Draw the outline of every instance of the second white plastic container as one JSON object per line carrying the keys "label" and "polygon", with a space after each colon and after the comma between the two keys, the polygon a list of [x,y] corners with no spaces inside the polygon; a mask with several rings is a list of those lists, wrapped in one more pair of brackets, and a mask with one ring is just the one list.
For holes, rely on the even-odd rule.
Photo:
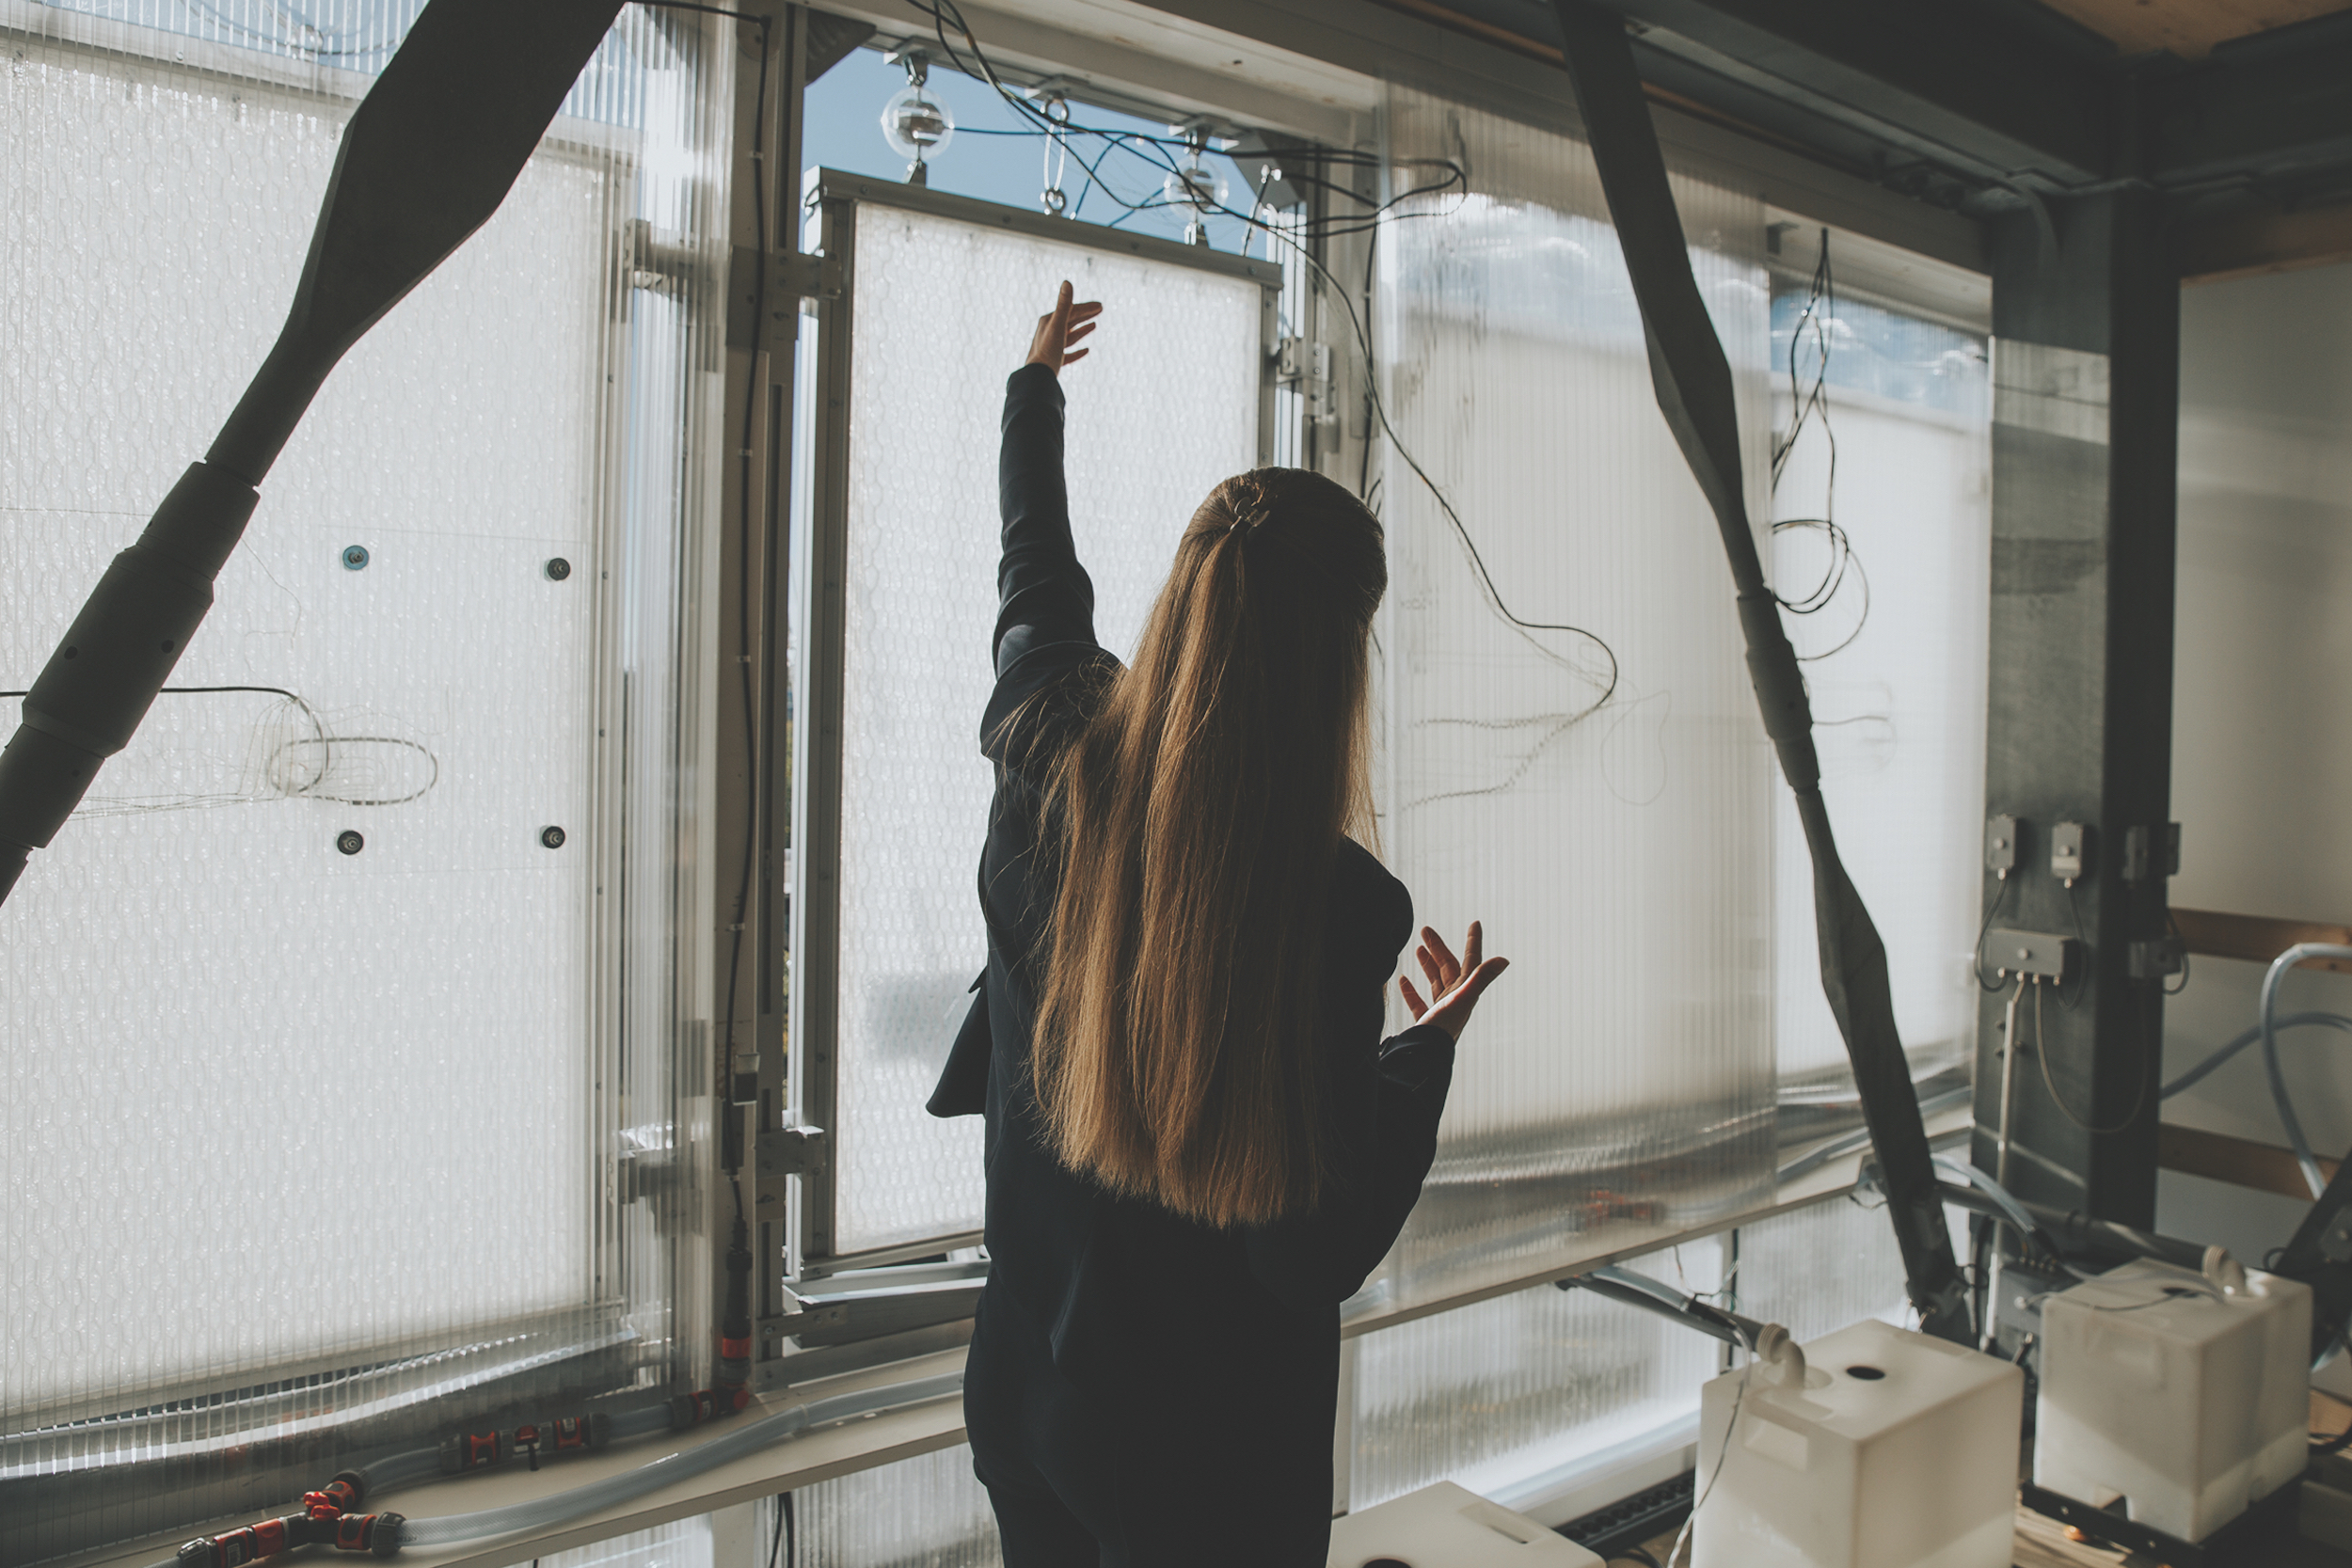
{"label": "second white plastic container", "polygon": [[2034,1477],[2039,1485],[2104,1509],[2121,1498],[2130,1519],[2188,1541],[2200,1541],[2299,1474],[2307,1463],[2311,1294],[2300,1283],[2249,1270],[2244,1288],[2225,1295],[2197,1276],[2152,1263],[2130,1263],[2049,1299],[2044,1305]]}

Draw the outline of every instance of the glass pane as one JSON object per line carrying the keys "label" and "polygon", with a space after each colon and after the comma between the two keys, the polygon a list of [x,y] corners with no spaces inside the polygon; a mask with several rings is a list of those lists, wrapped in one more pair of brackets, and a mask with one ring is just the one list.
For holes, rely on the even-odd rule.
{"label": "glass pane", "polygon": [[[1414,198],[1383,226],[1377,283],[1379,369],[1394,435],[1459,512],[1458,528],[1395,451],[1382,466],[1392,578],[1384,634],[1388,749],[1385,833],[1420,919],[1456,935],[1475,917],[1515,967],[1486,999],[1459,1062],[1435,1167],[1406,1232],[1362,1303],[1423,1299],[1581,1253],[1616,1248],[1643,1228],[1726,1215],[1760,1195],[1771,1179],[1773,1119],[1772,798],[1778,785],[1749,687],[1716,525],[1655,406],[1636,308],[1587,148],[1568,139],[1394,88],[1388,103],[1394,179],[1421,181],[1413,160],[1466,159],[1474,194]],[[1700,282],[1736,371],[1756,500],[1769,465],[1762,208],[1754,198],[1683,177],[1676,187]],[[1513,615],[1586,632],[1514,626]]]}
{"label": "glass pane", "polygon": [[1867,1206],[1840,1197],[1740,1227],[1736,1234],[1737,1278],[1728,1303],[1741,1313],[1761,1322],[1781,1323],[1802,1344],[1870,1316],[1908,1323],[1902,1264],[1893,1227],[1883,1206]]}
{"label": "glass pane", "polygon": [[[639,1144],[671,1145],[673,791],[677,742],[675,607],[681,594],[707,308],[675,278],[618,273],[632,224],[651,224],[667,246],[718,248],[676,197],[722,169],[696,37],[630,12],[497,215],[350,352],[288,445],[172,685],[261,689],[166,694],[0,912],[0,1181],[12,1196],[0,1222],[0,1559],[17,1562],[246,1504],[333,1472],[339,1454],[472,1411],[427,1402],[496,1377],[574,1390],[631,1376],[622,1340],[662,1337],[669,1274],[649,1224],[629,1256],[598,1190],[625,1098]],[[0,75],[0,237],[14,263],[0,277],[0,689],[29,686],[98,577],[213,434],[278,333],[361,77],[303,70],[299,91],[263,54],[111,25],[108,53],[71,41],[93,24],[59,10]],[[640,1029],[620,1079],[619,965],[631,966]],[[637,835],[636,880],[617,874],[624,818]],[[405,25],[385,6],[321,24]],[[628,953],[616,940],[625,900],[640,912]],[[96,1472],[136,1459],[137,1483]]]}
{"label": "glass pane", "polygon": [[1062,277],[1105,307],[1089,358],[1069,370],[1068,473],[1077,546],[1098,590],[1097,632],[1106,647],[1128,654],[1184,522],[1216,483],[1256,463],[1263,291],[1249,279],[878,205],[859,210],[855,254],[841,851],[837,1246],[845,1252],[977,1227],[981,1212],[980,1121],[935,1121],[922,1111],[986,954],[974,880],[993,781],[977,743],[989,688],[998,527],[993,479],[1002,381],[1024,355],[1036,317]]}
{"label": "glass pane", "polygon": [[[1350,1475],[1350,1510],[1358,1510],[1444,1479],[1485,1496],[1508,1493],[1527,1480],[1628,1447],[1696,1411],[1700,1385],[1719,1368],[1720,1342],[1649,1313],[1580,1290],[1562,1291],[1548,1284],[1366,1334],[1355,1342],[1355,1448]],[[1629,1266],[1688,1291],[1710,1291],[1718,1282],[1720,1246],[1712,1239],[1631,1261]]]}
{"label": "glass pane", "polygon": [[[985,1491],[973,1473],[971,1449],[960,1446],[803,1487],[795,1496],[796,1536],[802,1568],[999,1568],[1002,1560],[993,1518]],[[763,1508],[763,1541],[773,1541],[774,1503]]]}
{"label": "glass pane", "polygon": [[714,1568],[711,1519],[707,1514],[615,1537],[590,1545],[531,1560],[541,1568]]}
{"label": "glass pane", "polygon": [[[1828,801],[1845,859],[1886,944],[1898,1024],[1918,1076],[1961,1068],[1970,1059],[1978,993],[1969,969],[1979,916],[1990,507],[1989,401],[1983,340],[1854,299],[1815,299],[1804,279],[1777,279],[1772,308],[1775,444],[1788,442],[1794,408],[1822,388],[1793,443],[1774,494],[1772,571],[1777,590],[1809,610],[1783,617],[1806,669]],[[1827,1131],[1833,1118],[1858,1122],[1846,1052],[1820,987],[1809,863],[1792,796],[1775,790],[1778,1057],[1784,1083],[1784,1137]]]}

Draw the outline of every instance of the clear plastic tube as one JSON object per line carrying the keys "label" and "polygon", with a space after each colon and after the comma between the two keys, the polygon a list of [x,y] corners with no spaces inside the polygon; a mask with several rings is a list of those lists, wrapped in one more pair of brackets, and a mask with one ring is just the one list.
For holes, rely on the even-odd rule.
{"label": "clear plastic tube", "polygon": [[2313,1199],[2317,1200],[2327,1185],[2287,1093],[2277,1046],[2275,1013],[2277,993],[2285,973],[2309,958],[2352,958],[2352,946],[2328,943],[2298,943],[2282,952],[2268,967],[2262,986],[2259,1019],[2265,1068],[2280,1117]]}
{"label": "clear plastic tube", "polygon": [[[2262,1027],[2258,1022],[2233,1037],[2160,1089],[2160,1098],[2169,1099],[2195,1085],[2262,1037]],[[2352,1017],[2330,1012],[2313,1011],[2294,1014],[2275,1021],[2274,1032],[2295,1028],[2326,1025],[2352,1033]]]}
{"label": "clear plastic tube", "polygon": [[833,1422],[961,1394],[964,1374],[958,1372],[838,1395],[782,1410],[738,1427],[704,1444],[612,1477],[538,1498],[469,1513],[405,1520],[400,1536],[403,1546],[440,1546],[490,1539],[526,1530],[547,1528],[700,1474],[800,1433]]}

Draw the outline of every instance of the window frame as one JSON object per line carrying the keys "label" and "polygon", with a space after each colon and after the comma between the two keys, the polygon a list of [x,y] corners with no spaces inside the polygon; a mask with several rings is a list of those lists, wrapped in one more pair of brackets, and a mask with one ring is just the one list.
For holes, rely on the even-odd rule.
{"label": "window frame", "polygon": [[980,1244],[983,1232],[969,1228],[849,1253],[837,1251],[840,852],[850,420],[857,221],[865,207],[898,210],[1255,281],[1261,289],[1257,461],[1268,464],[1275,454],[1277,309],[1285,276],[1279,264],[824,167],[804,176],[803,210],[823,285],[809,300],[817,329],[799,404],[807,420],[797,476],[806,517],[796,521],[798,613],[792,618],[794,702],[789,1068],[790,1119],[823,1131],[832,1156],[792,1178],[793,1277],[811,1277],[920,1259]]}

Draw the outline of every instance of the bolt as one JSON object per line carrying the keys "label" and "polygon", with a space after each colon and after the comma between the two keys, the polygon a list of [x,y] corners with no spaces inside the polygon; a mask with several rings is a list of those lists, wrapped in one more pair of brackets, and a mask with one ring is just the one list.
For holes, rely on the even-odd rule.
{"label": "bolt", "polygon": [[358,571],[365,568],[370,562],[370,553],[364,546],[353,545],[345,547],[342,554],[342,562],[347,570]]}
{"label": "bolt", "polygon": [[363,849],[365,843],[363,835],[356,830],[344,830],[335,838],[335,847],[345,856],[355,856]]}
{"label": "bolt", "polygon": [[554,849],[562,847],[567,838],[563,827],[551,825],[543,828],[539,835],[539,840],[546,848]]}

